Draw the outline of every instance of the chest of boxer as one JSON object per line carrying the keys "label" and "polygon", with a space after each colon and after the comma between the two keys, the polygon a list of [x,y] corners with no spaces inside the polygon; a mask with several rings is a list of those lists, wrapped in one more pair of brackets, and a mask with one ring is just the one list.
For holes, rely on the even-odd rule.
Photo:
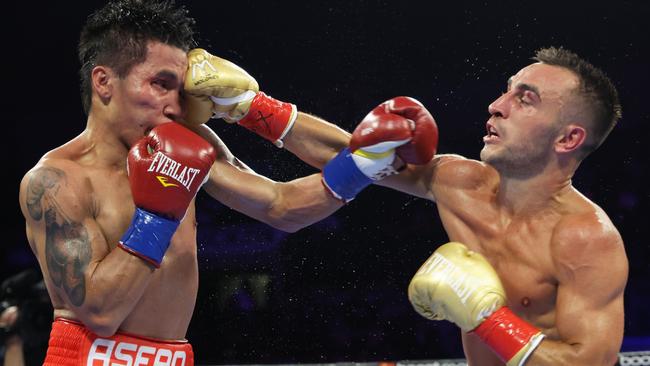
{"label": "chest of boxer", "polygon": [[518,218],[504,218],[488,203],[481,209],[469,210],[441,210],[441,216],[450,240],[464,243],[471,249],[484,255],[497,272],[506,291],[509,306],[513,311],[549,334],[553,334],[555,330],[555,305],[557,294],[557,282],[555,278],[551,247],[553,230],[560,217],[540,215],[536,217],[524,219]]}
{"label": "chest of boxer", "polygon": [[[156,269],[151,280],[140,301],[125,320],[121,329],[136,334],[156,334],[161,337],[182,338],[185,332],[192,314],[198,289],[198,271],[196,241],[195,205],[191,204],[184,219],[174,235],[160,268]],[[135,209],[126,174],[107,171],[98,171],[90,177],[93,189],[93,214],[111,249],[114,249],[129,225]],[[161,322],[161,318],[169,321]]]}
{"label": "chest of boxer", "polygon": [[[90,177],[93,195],[92,206],[93,215],[111,249],[115,247],[126,230],[130,223],[135,210],[126,172],[113,172],[109,170],[96,170]],[[184,219],[172,239],[172,244],[166,253],[166,259],[178,261],[181,257],[188,257],[190,261],[196,254],[196,226],[193,203],[191,204]]]}

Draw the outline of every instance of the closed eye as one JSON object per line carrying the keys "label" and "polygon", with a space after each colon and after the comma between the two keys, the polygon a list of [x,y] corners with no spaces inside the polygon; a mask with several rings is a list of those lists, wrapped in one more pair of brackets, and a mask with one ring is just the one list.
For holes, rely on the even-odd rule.
{"label": "closed eye", "polygon": [[167,90],[171,89],[170,84],[167,80],[154,80],[152,83],[155,87]]}
{"label": "closed eye", "polygon": [[179,78],[173,72],[164,70],[155,75],[152,81],[153,86],[166,90],[176,89],[179,84]]}
{"label": "closed eye", "polygon": [[530,90],[522,90],[519,94],[518,98],[522,104],[529,105],[533,104],[534,103],[538,100],[536,93]]}

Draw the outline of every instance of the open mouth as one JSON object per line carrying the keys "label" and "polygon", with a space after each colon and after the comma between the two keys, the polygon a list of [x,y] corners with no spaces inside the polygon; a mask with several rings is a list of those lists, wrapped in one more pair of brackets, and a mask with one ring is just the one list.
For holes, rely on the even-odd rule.
{"label": "open mouth", "polygon": [[499,137],[499,135],[496,129],[488,122],[486,125],[487,137]]}
{"label": "open mouth", "polygon": [[486,134],[483,138],[484,143],[495,143],[499,141],[499,134],[495,127],[490,123],[486,123]]}

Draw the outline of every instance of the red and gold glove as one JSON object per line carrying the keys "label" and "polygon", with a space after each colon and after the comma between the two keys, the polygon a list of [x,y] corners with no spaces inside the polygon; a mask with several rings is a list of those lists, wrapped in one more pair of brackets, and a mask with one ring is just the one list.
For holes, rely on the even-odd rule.
{"label": "red and gold glove", "polygon": [[471,251],[461,243],[453,242],[440,246],[421,267],[411,281],[408,290],[409,299],[416,311],[426,318],[433,320],[448,320],[456,324],[465,332],[472,332],[480,338],[509,366],[522,366],[545,336],[539,330],[520,318],[505,306],[506,301],[505,292],[498,276],[490,264],[481,254]]}
{"label": "red and gold glove", "polygon": [[297,110],[295,105],[279,101],[259,91],[258,82],[244,70],[231,62],[213,55],[202,49],[192,49],[188,54],[188,68],[185,83],[187,115],[186,122],[193,125],[205,123],[211,118],[221,118],[230,123],[237,123],[267,139],[280,147],[284,146],[282,140],[291,129],[297,117]]}

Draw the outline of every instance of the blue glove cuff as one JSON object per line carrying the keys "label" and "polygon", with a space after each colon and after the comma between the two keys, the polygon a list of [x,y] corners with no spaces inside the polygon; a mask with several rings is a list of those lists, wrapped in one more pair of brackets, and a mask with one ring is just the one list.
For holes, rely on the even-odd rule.
{"label": "blue glove cuff", "polygon": [[175,220],[170,220],[136,207],[135,213],[130,226],[120,240],[119,246],[128,252],[148,262],[158,268],[170,243],[170,241],[180,222]]}
{"label": "blue glove cuff", "polygon": [[323,169],[323,180],[325,184],[335,197],[348,201],[354,199],[357,194],[374,181],[366,176],[357,166],[353,159],[349,148],[345,148],[338,153],[334,158],[327,163]]}

